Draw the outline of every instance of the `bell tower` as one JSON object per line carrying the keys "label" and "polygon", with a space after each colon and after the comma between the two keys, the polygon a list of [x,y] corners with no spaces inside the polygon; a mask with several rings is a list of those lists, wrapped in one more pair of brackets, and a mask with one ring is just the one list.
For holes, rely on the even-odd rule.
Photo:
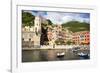
{"label": "bell tower", "polygon": [[38,16],[36,16],[34,22],[34,32],[38,34],[42,33],[41,32],[41,18]]}
{"label": "bell tower", "polygon": [[40,46],[40,42],[41,30],[41,18],[38,16],[36,16],[34,22],[34,34],[35,32],[34,39],[34,46],[39,47]]}

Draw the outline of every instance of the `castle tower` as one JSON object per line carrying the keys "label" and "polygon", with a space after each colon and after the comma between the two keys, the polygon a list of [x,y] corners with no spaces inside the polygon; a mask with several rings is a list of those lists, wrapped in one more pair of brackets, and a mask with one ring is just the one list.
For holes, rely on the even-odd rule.
{"label": "castle tower", "polygon": [[41,30],[41,18],[38,16],[36,16],[34,22],[34,32],[40,34]]}
{"label": "castle tower", "polygon": [[40,42],[41,30],[41,18],[38,16],[36,16],[34,22],[34,34],[35,32],[34,41],[34,46],[39,47],[40,46]]}

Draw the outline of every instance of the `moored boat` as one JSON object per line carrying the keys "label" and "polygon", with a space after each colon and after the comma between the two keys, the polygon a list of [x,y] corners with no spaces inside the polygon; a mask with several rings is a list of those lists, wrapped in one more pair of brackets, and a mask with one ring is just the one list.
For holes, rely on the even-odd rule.
{"label": "moored boat", "polygon": [[60,52],[62,53],[57,53],[57,57],[60,58],[64,57],[65,53],[66,52]]}

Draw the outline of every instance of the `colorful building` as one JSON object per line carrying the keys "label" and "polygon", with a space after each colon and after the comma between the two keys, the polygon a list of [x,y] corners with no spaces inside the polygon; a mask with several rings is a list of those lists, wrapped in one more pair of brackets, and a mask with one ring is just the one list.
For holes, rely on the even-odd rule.
{"label": "colorful building", "polygon": [[79,31],[81,32],[77,32],[73,33],[73,38],[72,39],[75,44],[89,44],[90,42],[90,32],[88,31]]}

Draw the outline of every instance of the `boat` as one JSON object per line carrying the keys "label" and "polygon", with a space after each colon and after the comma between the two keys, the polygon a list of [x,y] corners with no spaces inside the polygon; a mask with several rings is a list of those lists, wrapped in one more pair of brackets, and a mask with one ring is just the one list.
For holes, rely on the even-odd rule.
{"label": "boat", "polygon": [[66,52],[60,52],[62,53],[57,53],[57,57],[60,58],[64,57],[65,53]]}
{"label": "boat", "polygon": [[77,55],[86,59],[87,58],[89,58],[89,55],[85,53],[81,52],[77,54]]}
{"label": "boat", "polygon": [[79,50],[75,49],[71,51],[76,52]]}
{"label": "boat", "polygon": [[72,49],[73,52],[77,52],[80,48],[78,47],[76,47]]}

